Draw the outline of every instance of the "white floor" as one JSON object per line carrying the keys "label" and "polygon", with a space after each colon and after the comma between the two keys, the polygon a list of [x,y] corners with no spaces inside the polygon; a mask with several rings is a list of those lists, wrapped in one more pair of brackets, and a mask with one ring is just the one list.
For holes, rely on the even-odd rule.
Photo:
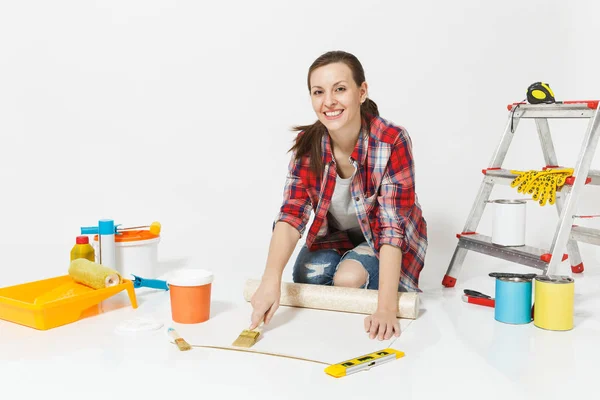
{"label": "white floor", "polygon": [[[321,364],[257,354],[202,348],[180,353],[168,340],[164,330],[171,325],[168,292],[138,290],[139,309],[133,311],[120,296],[104,304],[105,310],[101,315],[48,331],[37,331],[0,320],[0,373],[2,389],[8,393],[14,390],[31,396],[57,393],[61,399],[104,398],[110,394],[140,398],[155,394],[163,398],[221,398],[226,395],[260,399],[303,398],[382,398],[423,399],[437,397],[463,399],[518,398],[538,399],[570,398],[579,394],[595,392],[600,356],[600,262],[587,258],[586,273],[576,276],[575,330],[567,332],[544,331],[531,324],[518,326],[506,325],[494,320],[493,309],[464,303],[460,298],[464,287],[494,295],[494,280],[486,275],[493,270],[535,272],[528,268],[491,262],[475,254],[468,256],[455,289],[446,289],[432,282],[422,296],[420,317],[413,321],[402,321],[404,331],[396,341],[370,341],[362,332],[363,315],[281,307],[274,322],[254,349],[317,359],[330,364],[390,346],[406,353],[405,358],[339,380],[326,375]],[[239,278],[215,284],[211,320],[198,326],[172,325],[192,344],[229,345],[247,323],[251,307],[242,298],[243,279]],[[127,335],[114,332],[119,325],[134,318],[149,318],[164,324],[161,330]]]}

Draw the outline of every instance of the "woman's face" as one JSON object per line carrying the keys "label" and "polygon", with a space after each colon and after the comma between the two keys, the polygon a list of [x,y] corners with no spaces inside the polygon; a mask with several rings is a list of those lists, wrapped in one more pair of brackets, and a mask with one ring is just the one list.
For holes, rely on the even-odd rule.
{"label": "woman's face", "polygon": [[313,71],[310,78],[312,106],[318,118],[330,132],[341,131],[349,127],[355,129],[360,126],[360,107],[367,95],[367,86],[364,82],[359,88],[354,81],[351,69],[344,63],[338,62],[319,67]]}

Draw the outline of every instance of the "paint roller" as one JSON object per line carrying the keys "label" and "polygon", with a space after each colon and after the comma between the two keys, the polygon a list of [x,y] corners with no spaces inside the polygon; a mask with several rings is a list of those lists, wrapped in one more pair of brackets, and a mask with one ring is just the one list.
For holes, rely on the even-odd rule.
{"label": "paint roller", "polygon": [[[351,288],[310,284],[304,284],[283,282],[281,288],[280,305],[296,307],[365,314],[371,314],[376,311],[378,302],[378,291],[370,289]],[[417,319],[419,310],[419,298],[417,292],[398,292],[398,305],[397,318]],[[250,301],[260,284],[260,280],[250,279],[245,282],[244,297],[246,301]]]}
{"label": "paint roller", "polygon": [[105,266],[83,258],[79,258],[71,261],[68,272],[71,278],[76,282],[95,289],[103,289],[121,284],[124,281],[118,272]]}
{"label": "paint roller", "polygon": [[98,289],[103,289],[118,285],[123,282],[121,276],[115,271],[107,267],[84,258],[79,258],[71,261],[69,268],[68,273],[72,280],[42,293],[33,300],[35,305],[44,304],[59,300],[87,294],[91,291]]}

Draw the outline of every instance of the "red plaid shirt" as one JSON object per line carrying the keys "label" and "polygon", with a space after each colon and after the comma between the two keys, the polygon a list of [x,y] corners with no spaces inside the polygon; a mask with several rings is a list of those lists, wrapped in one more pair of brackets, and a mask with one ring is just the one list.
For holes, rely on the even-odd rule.
{"label": "red plaid shirt", "polygon": [[[405,128],[395,126],[380,117],[371,117],[371,126],[368,132],[364,123],[350,161],[355,167],[351,185],[351,193],[361,228],[366,240],[378,258],[381,245],[387,244],[400,248],[403,252],[400,281],[407,288],[419,291],[418,284],[419,276],[423,267],[427,246],[427,226],[415,192],[414,169],[411,140]],[[324,171],[322,176],[316,176],[310,169],[310,156],[306,155],[295,161],[292,154],[284,189],[284,201],[274,222],[284,221],[296,228],[303,235],[309,220],[311,209],[316,214],[307,235],[306,244],[309,250],[336,249],[340,254],[354,247],[346,232],[337,230],[328,224],[327,214],[336,183],[337,172],[329,135],[325,134],[322,140]]]}

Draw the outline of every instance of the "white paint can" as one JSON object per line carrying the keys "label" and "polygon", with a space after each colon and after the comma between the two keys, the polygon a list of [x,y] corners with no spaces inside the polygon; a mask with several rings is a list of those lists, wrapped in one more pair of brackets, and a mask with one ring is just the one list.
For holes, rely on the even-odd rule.
{"label": "white paint can", "polygon": [[502,199],[492,201],[493,205],[492,243],[502,246],[525,246],[526,222],[526,201],[522,200],[515,200]]}

